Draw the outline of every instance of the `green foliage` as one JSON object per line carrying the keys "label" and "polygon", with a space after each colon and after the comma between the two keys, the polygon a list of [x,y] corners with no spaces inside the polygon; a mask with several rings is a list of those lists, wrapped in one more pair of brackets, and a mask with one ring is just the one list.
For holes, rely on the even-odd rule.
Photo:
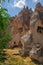
{"label": "green foliage", "polygon": [[8,23],[10,16],[8,14],[7,10],[5,8],[1,8],[0,11],[0,28],[1,28],[5,29],[7,24],[8,24]]}
{"label": "green foliage", "polygon": [[4,62],[5,60],[6,54],[4,50],[3,49],[8,47],[7,43],[8,45],[8,43],[11,39],[11,37],[9,25],[9,21],[10,17],[7,10],[1,6],[2,3],[6,1],[4,0],[0,0],[0,58],[0,62]]}
{"label": "green foliage", "polygon": [[4,62],[4,60],[5,60],[7,55],[4,50],[0,49],[0,62]]}
{"label": "green foliage", "polygon": [[6,9],[2,8],[0,10],[0,48],[4,48],[3,47],[5,48],[4,44],[5,46],[7,42],[8,44],[8,42],[11,38],[9,37],[11,37],[9,31],[10,30],[9,27],[9,22],[10,16],[8,14]]}
{"label": "green foliage", "polygon": [[4,36],[5,37],[0,38],[0,47],[1,49],[6,48],[8,48],[8,44],[7,46],[9,39],[10,41],[11,37],[9,33],[8,35]]}
{"label": "green foliage", "polygon": [[[9,42],[9,40],[11,40],[10,30],[9,25],[9,21],[10,17],[8,13],[7,9],[6,9],[2,7],[1,6],[0,13],[0,48],[6,48],[7,45],[5,44]],[[1,4],[1,1],[4,2],[6,0],[1,0],[0,1]]]}

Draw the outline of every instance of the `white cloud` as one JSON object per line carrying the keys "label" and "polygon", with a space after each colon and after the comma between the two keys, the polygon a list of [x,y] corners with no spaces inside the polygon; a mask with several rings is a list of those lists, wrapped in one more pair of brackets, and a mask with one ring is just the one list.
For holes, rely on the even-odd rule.
{"label": "white cloud", "polygon": [[37,2],[39,0],[33,0],[33,2]]}
{"label": "white cloud", "polygon": [[26,6],[26,0],[14,0],[14,2],[13,7],[22,8],[25,6]]}

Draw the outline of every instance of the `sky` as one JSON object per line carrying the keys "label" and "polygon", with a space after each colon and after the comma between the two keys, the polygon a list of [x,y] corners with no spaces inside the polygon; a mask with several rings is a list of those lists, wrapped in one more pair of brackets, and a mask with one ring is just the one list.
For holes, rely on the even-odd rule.
{"label": "sky", "polygon": [[42,5],[43,7],[43,0],[10,0],[10,2],[8,2],[8,0],[5,1],[7,2],[2,3],[2,7],[6,8],[8,11],[8,12],[11,17],[17,15],[18,15],[18,13],[22,10],[24,6],[28,6],[28,8],[32,8],[33,12],[34,10],[34,9],[37,3],[40,2]]}

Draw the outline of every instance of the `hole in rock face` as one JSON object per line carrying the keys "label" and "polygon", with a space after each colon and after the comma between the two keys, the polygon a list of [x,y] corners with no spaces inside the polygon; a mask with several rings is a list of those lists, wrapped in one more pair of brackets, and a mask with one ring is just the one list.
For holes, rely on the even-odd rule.
{"label": "hole in rock face", "polygon": [[13,43],[16,44],[16,42]]}
{"label": "hole in rock face", "polygon": [[43,27],[39,26],[38,25],[37,32],[42,33],[43,33]]}

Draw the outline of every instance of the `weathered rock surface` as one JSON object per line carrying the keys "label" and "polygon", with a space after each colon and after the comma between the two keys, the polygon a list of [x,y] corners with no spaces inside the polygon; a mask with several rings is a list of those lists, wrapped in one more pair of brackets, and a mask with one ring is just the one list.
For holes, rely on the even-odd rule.
{"label": "weathered rock surface", "polygon": [[17,45],[18,45],[20,41],[21,36],[23,36],[30,28],[30,19],[32,14],[32,10],[30,9],[27,8],[29,7],[25,7],[20,11],[22,12],[19,12],[17,16],[11,18],[10,22],[12,23],[10,25],[12,37],[12,41],[9,42],[10,49],[12,45],[13,47],[14,45],[14,41],[16,44]]}

